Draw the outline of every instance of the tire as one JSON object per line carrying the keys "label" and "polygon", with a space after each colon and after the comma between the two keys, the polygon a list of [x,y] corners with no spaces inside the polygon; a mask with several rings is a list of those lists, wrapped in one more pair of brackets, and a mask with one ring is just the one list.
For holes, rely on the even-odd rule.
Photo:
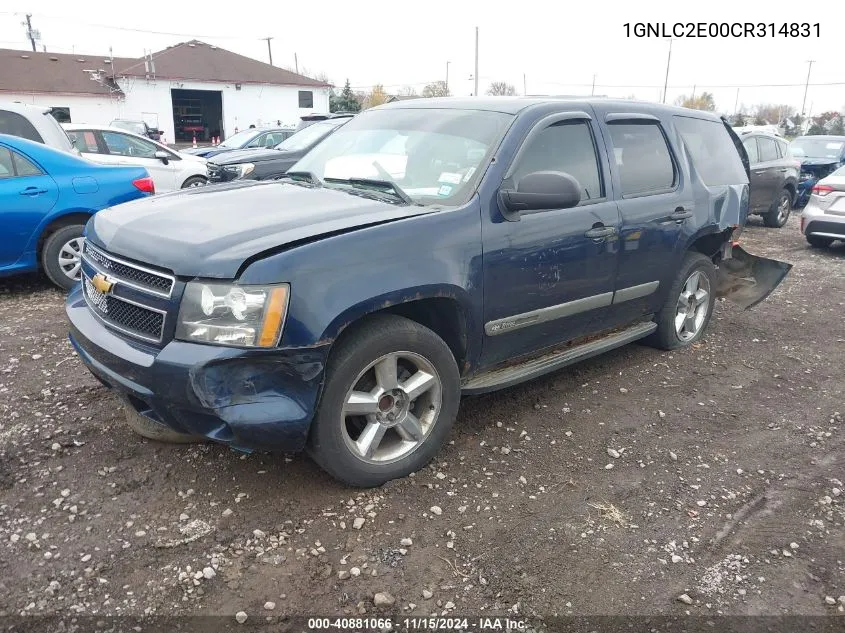
{"label": "tire", "polygon": [[[444,341],[429,329],[411,320],[393,315],[378,315],[367,320],[343,337],[329,358],[324,390],[308,441],[308,453],[326,471],[338,480],[357,487],[373,487],[410,474],[422,468],[435,456],[454,423],[460,400],[460,377],[454,356]],[[358,415],[348,412],[353,391],[358,393],[357,410],[370,412]],[[408,394],[412,377],[417,377],[418,391]],[[396,367],[395,378],[391,379],[390,366]],[[366,437],[375,438],[371,443],[365,443]],[[376,375],[375,365],[379,366],[381,373]],[[382,389],[393,384],[393,391]],[[364,450],[364,445],[373,447],[371,451]]]}
{"label": "tire", "polygon": [[198,187],[205,186],[207,183],[207,179],[201,176],[192,176],[187,179],[182,185],[182,189]]}
{"label": "tire", "polygon": [[84,225],[74,225],[61,227],[49,235],[43,245],[41,252],[41,266],[45,273],[52,283],[66,291],[70,290],[79,282],[80,272],[81,251],[84,240],[83,235]]}
{"label": "tire", "polygon": [[807,235],[806,239],[810,246],[814,248],[824,248],[829,247],[833,243],[834,239],[832,238],[819,236]]}
{"label": "tire", "polygon": [[772,209],[763,215],[764,225],[771,228],[782,228],[786,223],[790,214],[792,206],[792,195],[787,189],[783,189],[778,199],[774,204]]}
{"label": "tire", "polygon": [[[668,293],[666,302],[655,318],[658,328],[651,336],[646,339],[647,343],[664,350],[672,350],[689,346],[699,340],[708,326],[715,302],[715,266],[709,258],[697,252],[688,252],[684,258],[679,272]],[[688,290],[688,284],[695,277],[697,281],[695,283],[699,290],[703,290],[707,296],[701,296],[695,310],[696,317],[692,323],[688,322],[682,324],[681,328],[676,327],[676,320],[680,317],[681,301]],[[689,303],[685,309],[689,310]]]}
{"label": "tire", "polygon": [[135,411],[130,403],[124,403],[125,414],[127,425],[136,433],[145,438],[159,442],[184,444],[191,443],[201,443],[207,440],[200,436],[196,436],[177,432],[142,415]]}

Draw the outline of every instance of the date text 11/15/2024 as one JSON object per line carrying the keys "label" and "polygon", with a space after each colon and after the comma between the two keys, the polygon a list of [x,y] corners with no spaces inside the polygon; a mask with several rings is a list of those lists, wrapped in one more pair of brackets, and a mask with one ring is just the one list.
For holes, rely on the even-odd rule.
{"label": "date text 11/15/2024", "polygon": [[770,37],[799,38],[820,37],[820,23],[814,23],[714,22],[693,22],[681,23],[650,22],[644,23],[624,23],[625,37],[646,38],[762,38]]}
{"label": "date text 11/15/2024", "polygon": [[349,617],[343,618],[308,618],[308,631],[329,630],[343,630],[358,631],[371,629],[381,631],[388,630],[400,632],[429,631],[514,631],[519,632],[528,630],[528,623],[514,618],[493,616],[469,618],[463,617],[408,617],[395,620],[388,618]]}

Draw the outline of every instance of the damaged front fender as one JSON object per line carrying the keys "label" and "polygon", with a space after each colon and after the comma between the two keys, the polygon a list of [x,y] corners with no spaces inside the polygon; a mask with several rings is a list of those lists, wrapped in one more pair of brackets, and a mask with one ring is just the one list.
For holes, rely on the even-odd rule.
{"label": "damaged front fender", "polygon": [[771,294],[783,280],[792,268],[792,264],[750,254],[737,245],[730,248],[730,257],[719,260],[716,272],[716,296],[727,299],[747,310],[755,306]]}

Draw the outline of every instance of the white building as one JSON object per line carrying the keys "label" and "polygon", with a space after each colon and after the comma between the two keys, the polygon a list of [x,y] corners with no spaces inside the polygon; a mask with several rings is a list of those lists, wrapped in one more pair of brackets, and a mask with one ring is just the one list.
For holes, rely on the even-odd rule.
{"label": "white building", "polygon": [[15,101],[52,107],[59,120],[77,123],[108,124],[116,118],[142,120],[163,131],[167,142],[191,142],[195,134],[197,142],[208,142],[215,136],[224,138],[253,125],[295,125],[303,114],[328,111],[330,86],[325,83],[198,41],[176,44],[142,59],[47,53],[0,49],[0,101]]}

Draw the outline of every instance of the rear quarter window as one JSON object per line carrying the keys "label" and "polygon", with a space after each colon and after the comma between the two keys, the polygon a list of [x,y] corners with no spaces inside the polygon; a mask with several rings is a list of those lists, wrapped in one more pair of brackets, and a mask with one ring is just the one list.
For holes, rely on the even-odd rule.
{"label": "rear quarter window", "polygon": [[23,138],[43,144],[43,139],[34,126],[23,116],[17,113],[4,110],[0,110],[0,133],[7,134]]}
{"label": "rear quarter window", "polygon": [[680,134],[696,170],[706,186],[746,184],[747,176],[738,151],[722,122],[677,115],[673,117],[676,128]]}

